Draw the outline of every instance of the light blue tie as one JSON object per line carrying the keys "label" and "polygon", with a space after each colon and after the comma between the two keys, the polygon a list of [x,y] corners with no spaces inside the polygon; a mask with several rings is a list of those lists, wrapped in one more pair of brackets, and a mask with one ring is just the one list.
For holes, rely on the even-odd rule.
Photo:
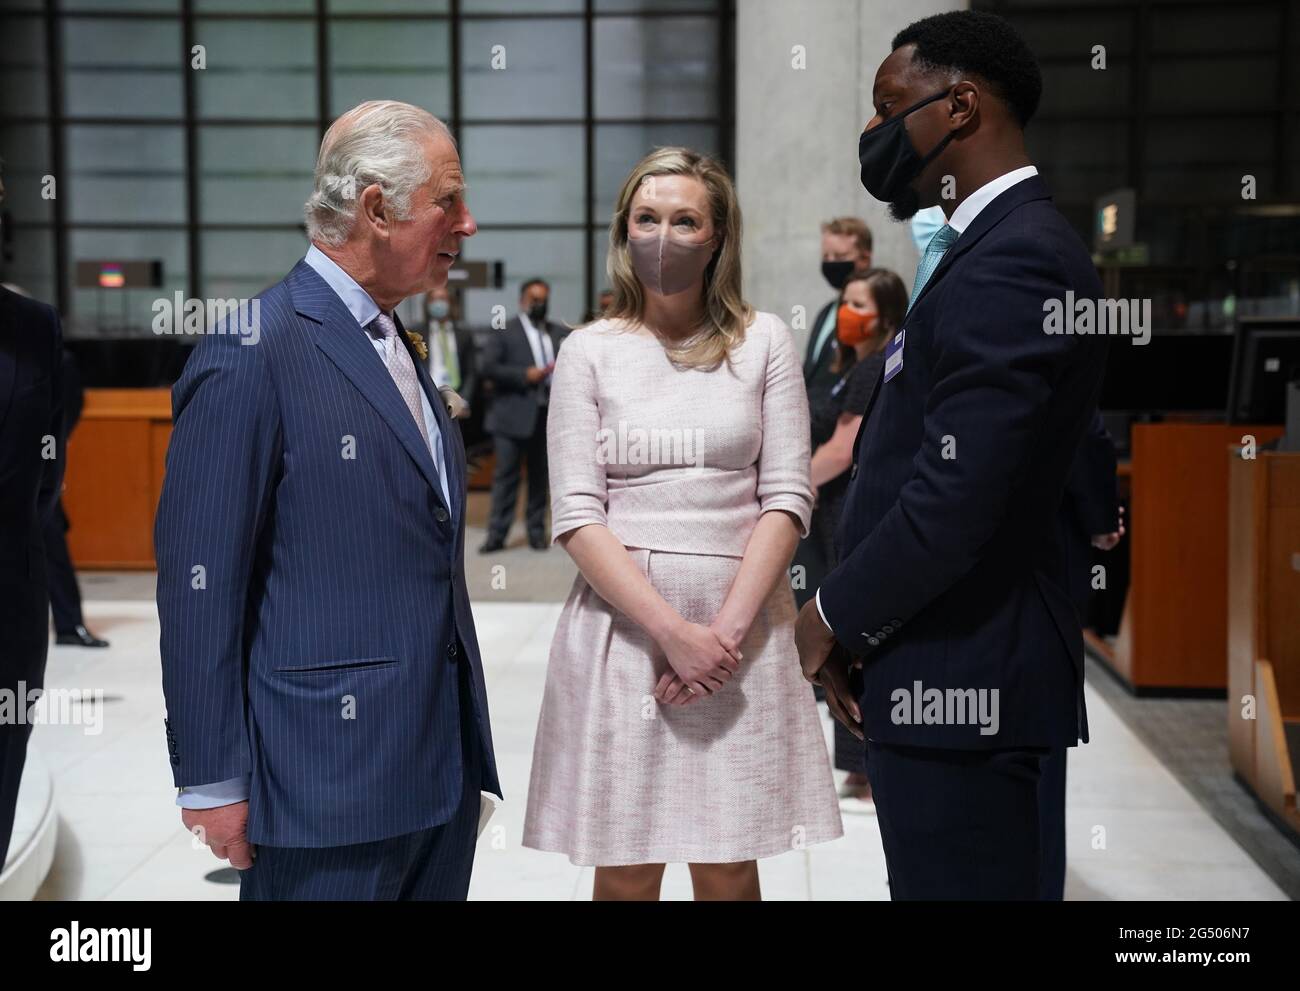
{"label": "light blue tie", "polygon": [[949,225],[945,224],[938,229],[930,240],[918,265],[913,288],[908,306],[909,313],[912,305],[922,292],[926,284],[940,264],[946,251],[959,238],[959,232]]}

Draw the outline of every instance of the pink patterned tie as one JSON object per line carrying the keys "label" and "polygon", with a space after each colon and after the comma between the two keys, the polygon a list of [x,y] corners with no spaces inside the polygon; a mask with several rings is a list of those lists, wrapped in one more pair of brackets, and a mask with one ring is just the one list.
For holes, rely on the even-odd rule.
{"label": "pink patterned tie", "polygon": [[429,438],[426,427],[420,395],[420,387],[413,362],[403,342],[397,338],[397,329],[393,319],[381,312],[369,325],[381,334],[385,341],[384,358],[386,366],[415,421],[425,445],[429,447]]}

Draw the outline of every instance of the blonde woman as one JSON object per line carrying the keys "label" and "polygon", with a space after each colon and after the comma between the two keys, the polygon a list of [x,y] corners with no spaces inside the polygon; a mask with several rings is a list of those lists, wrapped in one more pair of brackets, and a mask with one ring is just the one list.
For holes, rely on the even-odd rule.
{"label": "blonde woman", "polygon": [[807,535],[812,504],[808,412],[800,365],[789,330],[776,315],[754,312],[740,294],[741,217],[731,180],[717,162],[685,148],[661,148],[642,159],[622,185],[611,224],[608,269],[615,297],[603,318],[572,333],[559,353],[551,391],[548,433],[554,535],[580,568],[554,634],[533,762],[523,845],[567,854],[574,864],[595,865],[595,899],[657,899],[665,863],[688,863],[697,900],[759,898],[757,859],[839,837],[842,829],[826,748],[812,694],[800,674],[793,635],[795,608],[787,572],[797,540]]}

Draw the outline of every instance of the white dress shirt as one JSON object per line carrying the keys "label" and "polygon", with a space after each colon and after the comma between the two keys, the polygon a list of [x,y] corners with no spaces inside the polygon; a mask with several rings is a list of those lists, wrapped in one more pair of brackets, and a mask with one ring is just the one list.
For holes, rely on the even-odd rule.
{"label": "white dress shirt", "polygon": [[[380,312],[380,308],[363,288],[336,263],[312,244],[303,260],[334,290],[361,328],[365,328]],[[250,775],[244,775],[221,782],[183,788],[175,801],[179,807],[194,809],[208,809],[247,800],[250,793]],[[451,510],[442,434],[426,392],[421,387],[420,394],[425,426],[445,505]],[[386,368],[385,351],[388,346],[404,346],[394,338],[377,337],[367,329],[367,335]]]}
{"label": "white dress shirt", "polygon": [[[947,224],[960,234],[970,225],[981,211],[994,199],[1008,189],[1022,181],[1038,174],[1037,167],[1030,165],[1006,173],[985,184],[968,196],[948,217]],[[815,597],[819,614],[829,630],[830,626],[820,604],[820,587]]]}
{"label": "white dress shirt", "polygon": [[[549,333],[544,333],[533,325],[527,313],[522,311],[519,315],[525,334],[533,354],[534,362],[537,367],[547,367],[554,359],[554,353],[553,344]],[[547,388],[542,391],[540,402],[545,405],[547,401],[547,391],[551,382],[551,377],[549,373],[543,381]]]}

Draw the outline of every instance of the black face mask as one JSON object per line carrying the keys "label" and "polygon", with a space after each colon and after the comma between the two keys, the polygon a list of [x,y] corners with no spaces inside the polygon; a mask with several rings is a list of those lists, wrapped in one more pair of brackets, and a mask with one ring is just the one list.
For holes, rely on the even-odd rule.
{"label": "black face mask", "polygon": [[535,325],[541,324],[546,318],[548,310],[548,306],[547,302],[539,302],[531,305],[528,311],[528,315],[531,322]]}
{"label": "black face mask", "polygon": [[824,260],[821,265],[821,271],[824,277],[831,287],[838,291],[842,288],[845,282],[854,269],[855,265],[854,261],[840,261]]}
{"label": "black face mask", "polygon": [[868,193],[878,200],[891,203],[902,198],[909,190],[910,184],[921,172],[947,145],[955,133],[950,131],[934,149],[923,157],[917,153],[903,124],[905,117],[922,107],[948,95],[948,89],[920,101],[873,129],[861,132],[859,143],[860,176],[862,184]]}

